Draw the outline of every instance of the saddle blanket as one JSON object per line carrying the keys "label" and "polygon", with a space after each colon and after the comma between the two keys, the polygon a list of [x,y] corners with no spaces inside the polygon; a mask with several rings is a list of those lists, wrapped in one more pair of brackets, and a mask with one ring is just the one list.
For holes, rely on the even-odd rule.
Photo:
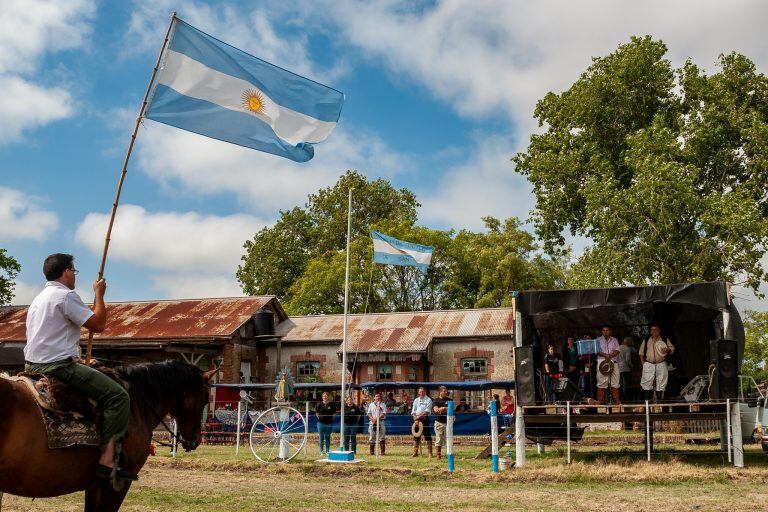
{"label": "saddle blanket", "polygon": [[[55,379],[37,375],[38,380],[33,380],[30,376],[22,375],[14,377],[0,375],[0,377],[22,383],[33,396],[39,408],[47,435],[49,449],[59,449],[79,446],[100,447],[100,428],[97,420],[99,416],[92,402],[83,402],[74,397],[71,389],[67,389],[65,385]],[[68,404],[60,403],[59,399],[67,395],[73,402]],[[56,406],[65,406],[60,408]]]}

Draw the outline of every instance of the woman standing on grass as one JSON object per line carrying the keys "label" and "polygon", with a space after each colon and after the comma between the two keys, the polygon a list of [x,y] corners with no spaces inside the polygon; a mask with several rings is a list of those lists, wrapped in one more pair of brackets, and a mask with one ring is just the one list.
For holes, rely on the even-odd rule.
{"label": "woman standing on grass", "polygon": [[346,398],[346,405],[344,415],[343,449],[356,453],[356,445],[357,435],[360,431],[360,427],[363,423],[364,410],[357,405],[351,396]]}
{"label": "woman standing on grass", "polygon": [[333,419],[335,411],[335,405],[331,403],[327,392],[322,392],[322,402],[318,403],[315,409],[318,421],[317,425],[318,429],[319,447],[321,455],[327,455],[330,450],[331,435],[333,426]]}

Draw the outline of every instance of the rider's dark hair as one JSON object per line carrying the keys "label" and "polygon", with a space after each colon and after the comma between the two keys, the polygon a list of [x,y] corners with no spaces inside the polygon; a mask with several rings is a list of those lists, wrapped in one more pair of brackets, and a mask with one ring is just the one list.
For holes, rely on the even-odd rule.
{"label": "rider's dark hair", "polygon": [[48,281],[52,281],[60,278],[63,274],[65,270],[73,268],[74,257],[70,254],[56,253],[48,256],[45,260],[43,266],[43,273]]}

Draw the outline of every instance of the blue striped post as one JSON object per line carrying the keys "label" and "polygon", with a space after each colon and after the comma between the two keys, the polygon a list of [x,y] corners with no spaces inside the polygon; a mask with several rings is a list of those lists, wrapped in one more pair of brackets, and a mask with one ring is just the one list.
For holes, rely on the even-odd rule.
{"label": "blue striped post", "polygon": [[455,418],[454,404],[453,400],[448,400],[447,405],[446,441],[446,458],[449,472],[453,472],[455,468],[454,462],[453,445],[453,429]]}
{"label": "blue striped post", "polygon": [[492,399],[490,403],[490,418],[491,440],[491,450],[492,472],[497,473],[499,472],[498,439],[498,427],[497,406],[496,401]]}

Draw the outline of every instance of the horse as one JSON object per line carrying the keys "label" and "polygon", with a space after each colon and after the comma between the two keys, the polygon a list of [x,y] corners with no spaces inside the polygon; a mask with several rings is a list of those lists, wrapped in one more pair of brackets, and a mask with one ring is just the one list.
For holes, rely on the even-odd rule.
{"label": "horse", "polygon": [[[35,498],[57,496],[85,490],[85,511],[115,512],[119,510],[132,482],[126,480],[119,491],[109,479],[95,477],[100,451],[94,447],[76,447],[52,450],[48,448],[46,433],[38,406],[28,389],[22,383],[0,378],[0,494],[0,508],[3,493]],[[179,361],[168,361],[161,363],[145,363],[115,368],[125,382],[130,396],[131,410],[127,436],[121,442],[126,461],[122,468],[137,475],[149,456],[153,430],[168,413],[176,420],[178,427],[177,439],[186,451],[197,449],[201,441],[201,428],[203,409],[207,405],[211,379],[219,369],[204,372],[195,366]]]}

